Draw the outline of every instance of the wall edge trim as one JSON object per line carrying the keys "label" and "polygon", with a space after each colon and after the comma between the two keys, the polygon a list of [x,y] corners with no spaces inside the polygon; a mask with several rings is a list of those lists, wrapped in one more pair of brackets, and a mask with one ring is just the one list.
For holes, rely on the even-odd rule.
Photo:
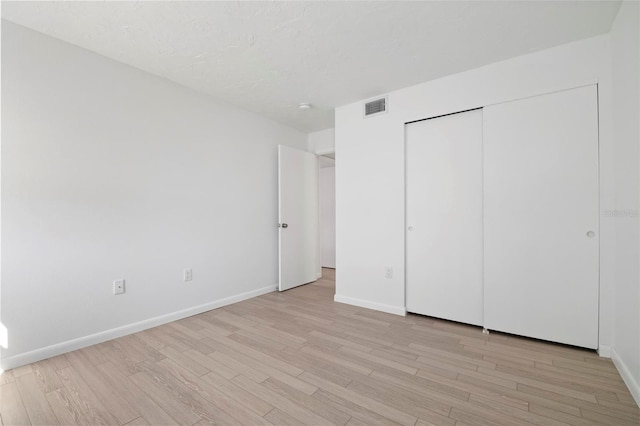
{"label": "wall edge trim", "polygon": [[41,348],[8,357],[0,360],[0,372],[8,370],[39,361],[79,349],[138,332],[225,306],[265,294],[278,290],[276,285],[271,285],[213,301],[200,305],[173,312],[100,332],[65,341]]}
{"label": "wall edge trim", "polygon": [[600,357],[607,358],[611,358],[611,353],[612,349],[610,346],[604,345],[599,345],[597,352]]}
{"label": "wall edge trim", "polygon": [[397,306],[382,304],[361,299],[353,298],[336,294],[335,293],[334,298],[335,302],[347,304],[379,311],[402,316],[406,316],[406,307],[402,306]]}
{"label": "wall edge trim", "polygon": [[640,384],[633,376],[625,363],[616,351],[615,348],[611,348],[611,358],[614,364],[621,376],[623,380],[637,404],[640,408]]}

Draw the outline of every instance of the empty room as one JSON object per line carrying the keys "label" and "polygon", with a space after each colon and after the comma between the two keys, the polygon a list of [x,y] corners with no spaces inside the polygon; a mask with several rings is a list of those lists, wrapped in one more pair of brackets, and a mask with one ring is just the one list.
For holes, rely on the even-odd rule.
{"label": "empty room", "polygon": [[640,1],[484,1],[1,1],[0,280],[0,425],[458,425],[634,425],[640,422]]}

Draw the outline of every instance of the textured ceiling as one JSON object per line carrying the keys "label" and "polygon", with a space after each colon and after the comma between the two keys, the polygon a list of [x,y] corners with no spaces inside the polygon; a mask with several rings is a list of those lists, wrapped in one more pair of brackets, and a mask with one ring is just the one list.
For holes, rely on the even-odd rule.
{"label": "textured ceiling", "polygon": [[[203,2],[176,1],[172,2],[18,2],[2,1],[3,18],[171,80],[307,132],[333,127],[333,107],[508,58],[608,32],[619,7],[619,1],[453,2],[449,1],[413,2]],[[314,108],[304,111],[297,109],[300,102],[310,102]]]}

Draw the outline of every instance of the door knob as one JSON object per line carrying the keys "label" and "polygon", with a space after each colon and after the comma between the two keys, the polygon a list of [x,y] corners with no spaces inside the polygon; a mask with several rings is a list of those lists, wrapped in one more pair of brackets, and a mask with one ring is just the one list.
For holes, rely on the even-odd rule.
{"label": "door knob", "polygon": [[284,228],[288,228],[288,224],[286,223],[282,223],[281,227]]}
{"label": "door knob", "polygon": [[595,232],[591,231],[588,231],[586,234],[587,237],[592,238],[595,236]]}

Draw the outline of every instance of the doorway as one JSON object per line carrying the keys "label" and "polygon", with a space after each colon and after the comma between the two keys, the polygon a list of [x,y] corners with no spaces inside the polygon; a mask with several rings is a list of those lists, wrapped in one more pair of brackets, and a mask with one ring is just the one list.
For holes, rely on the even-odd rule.
{"label": "doorway", "polygon": [[319,156],[319,196],[320,218],[320,242],[321,266],[323,270],[323,276],[331,272],[326,269],[335,270],[336,264],[336,244],[335,221],[335,153],[330,153]]}

